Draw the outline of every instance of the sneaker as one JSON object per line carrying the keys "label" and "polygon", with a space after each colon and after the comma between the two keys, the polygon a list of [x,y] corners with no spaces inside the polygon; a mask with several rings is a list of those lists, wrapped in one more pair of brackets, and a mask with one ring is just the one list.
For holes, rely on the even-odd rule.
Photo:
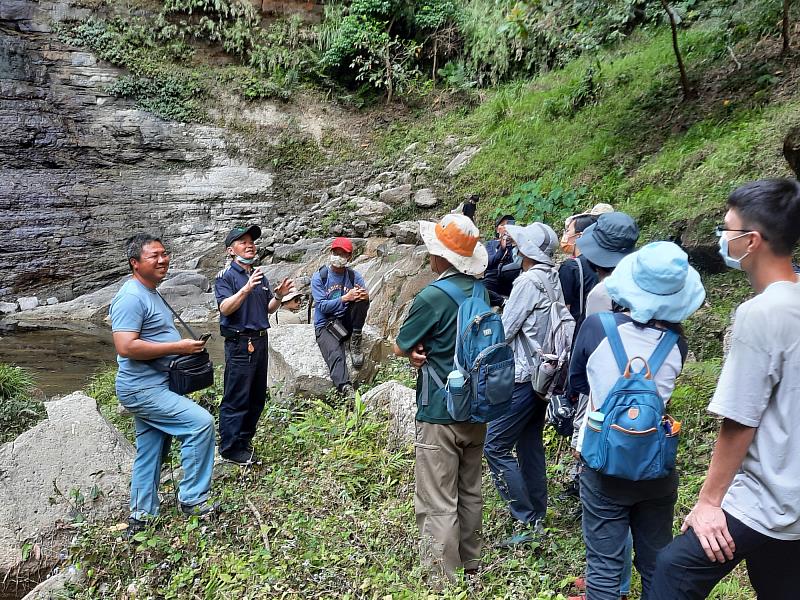
{"label": "sneaker", "polygon": [[242,466],[251,466],[254,462],[254,452],[243,449],[235,449],[220,455],[223,460]]}
{"label": "sneaker", "polygon": [[501,548],[512,548],[524,545],[533,542],[542,537],[544,533],[544,526],[543,519],[540,518],[532,523],[518,523],[515,528],[516,532],[510,537],[502,541],[497,545]]}
{"label": "sneaker", "polygon": [[344,398],[351,399],[355,397],[355,390],[351,384],[345,384],[341,389],[339,393]]}
{"label": "sneaker", "polygon": [[215,501],[207,500],[206,501],[193,505],[189,505],[180,503],[181,512],[187,517],[196,516],[201,517],[210,516],[218,512],[220,508],[220,503]]}

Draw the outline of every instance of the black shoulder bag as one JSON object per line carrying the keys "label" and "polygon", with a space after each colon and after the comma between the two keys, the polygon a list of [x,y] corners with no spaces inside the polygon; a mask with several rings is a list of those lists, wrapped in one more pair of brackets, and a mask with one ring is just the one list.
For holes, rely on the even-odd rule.
{"label": "black shoulder bag", "polygon": [[[214,373],[213,364],[207,351],[204,348],[201,352],[188,355],[181,355],[170,361],[168,370],[170,391],[181,395],[185,395],[212,386],[214,382]],[[160,298],[182,325],[194,339],[198,339],[194,332],[181,318],[178,314],[166,301],[161,294],[156,291]]]}

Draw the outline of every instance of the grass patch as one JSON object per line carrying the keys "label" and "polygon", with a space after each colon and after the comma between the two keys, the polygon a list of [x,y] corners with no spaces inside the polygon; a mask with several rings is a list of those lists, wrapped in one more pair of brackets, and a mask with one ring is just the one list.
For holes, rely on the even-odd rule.
{"label": "grass patch", "polygon": [[34,397],[35,382],[31,374],[22,368],[0,362],[0,443],[12,441],[20,434],[29,429],[45,418],[45,410],[42,401]]}

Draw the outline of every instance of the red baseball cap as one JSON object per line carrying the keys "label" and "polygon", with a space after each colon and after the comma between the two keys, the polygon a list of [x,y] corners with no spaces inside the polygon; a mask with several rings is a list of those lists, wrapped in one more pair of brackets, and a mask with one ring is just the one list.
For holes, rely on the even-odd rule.
{"label": "red baseball cap", "polygon": [[336,249],[341,249],[348,253],[353,253],[353,245],[350,239],[343,237],[338,237],[333,240],[331,246],[331,250]]}

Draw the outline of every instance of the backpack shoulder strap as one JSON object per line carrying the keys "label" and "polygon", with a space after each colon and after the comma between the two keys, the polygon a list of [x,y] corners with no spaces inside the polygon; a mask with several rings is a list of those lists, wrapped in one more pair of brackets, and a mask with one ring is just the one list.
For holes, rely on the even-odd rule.
{"label": "backpack shoulder strap", "polygon": [[555,302],[557,300],[557,296],[554,289],[550,286],[544,273],[542,269],[538,269],[534,267],[530,269],[530,271],[542,285],[541,287],[548,297],[551,303]]}
{"label": "backpack shoulder strap", "polygon": [[480,280],[475,280],[473,286],[471,297],[475,298],[479,298],[483,299],[485,290],[484,284]]}
{"label": "backpack shoulder strap", "polygon": [[[458,306],[468,298],[461,289],[455,284],[445,279],[434,281],[431,285],[437,288],[443,292]],[[473,287],[473,297],[475,294],[475,290]]]}
{"label": "backpack shoulder strap", "polygon": [[584,317],[584,275],[582,263],[579,257],[575,257],[574,260],[576,261],[578,268],[580,285],[579,300],[579,315]]}
{"label": "backpack shoulder strap", "polygon": [[679,338],[678,334],[670,330],[666,330],[659,343],[656,347],[649,359],[648,362],[652,376],[656,374],[661,367]]}
{"label": "backpack shoulder strap", "polygon": [[355,273],[353,269],[349,267],[346,267],[345,277],[343,281],[344,287],[347,287],[348,279],[349,277],[350,286],[351,290],[355,285]]}
{"label": "backpack shoulder strap", "polygon": [[614,315],[610,312],[598,313],[617,364],[620,374],[624,373],[628,363],[628,358],[621,340]]}

